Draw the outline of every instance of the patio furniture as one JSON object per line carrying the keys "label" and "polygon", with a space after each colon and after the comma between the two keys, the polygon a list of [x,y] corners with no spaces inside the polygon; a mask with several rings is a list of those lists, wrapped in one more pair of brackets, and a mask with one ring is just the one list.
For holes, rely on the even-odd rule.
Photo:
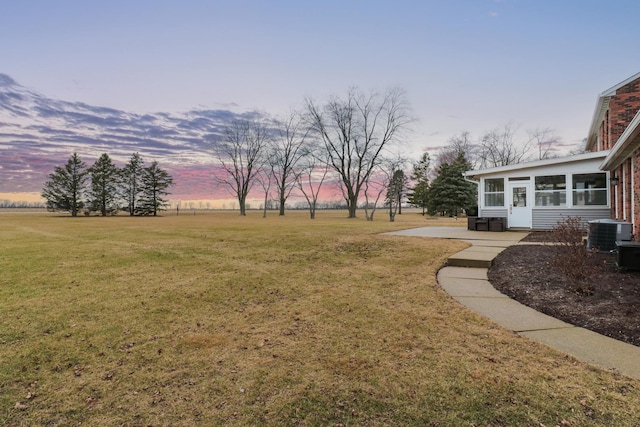
{"label": "patio furniture", "polygon": [[496,232],[503,232],[506,230],[506,226],[505,222],[506,218],[502,217],[491,217],[493,218],[489,218],[489,231]]}
{"label": "patio furniture", "polygon": [[468,230],[473,231],[475,231],[476,230],[475,225],[477,218],[476,216],[469,216],[468,218],[467,216],[468,222]]}
{"label": "patio furniture", "polygon": [[489,218],[482,217],[478,217],[475,221],[475,231],[489,231]]}

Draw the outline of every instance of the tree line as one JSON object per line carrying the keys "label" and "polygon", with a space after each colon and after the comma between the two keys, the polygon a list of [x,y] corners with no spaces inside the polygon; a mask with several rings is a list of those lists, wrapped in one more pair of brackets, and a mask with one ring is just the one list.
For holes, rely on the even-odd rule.
{"label": "tree line", "polygon": [[[462,173],[470,169],[502,166],[528,160],[534,151],[540,159],[552,156],[558,139],[551,129],[538,129],[529,132],[529,139],[523,143],[516,141],[515,127],[509,125],[486,132],[475,142],[467,131],[450,139],[447,146],[436,155],[437,163],[432,167],[430,153],[424,153],[408,172],[407,165],[411,162],[402,153],[402,145],[414,121],[404,91],[396,87],[380,92],[351,88],[342,96],[332,96],[324,104],[307,98],[302,107],[293,111],[284,119],[273,119],[261,114],[256,119],[232,121],[209,141],[220,169],[214,173],[215,180],[237,200],[241,216],[246,215],[248,195],[258,192],[264,197],[263,217],[274,199],[279,207],[279,214],[284,216],[287,200],[293,194],[305,199],[312,220],[315,216],[320,192],[328,181],[334,184],[351,218],[362,208],[367,220],[372,220],[379,205],[386,207],[391,221],[399,214],[405,201],[429,213],[454,216],[477,209],[477,187],[463,178]],[[122,170],[118,170],[105,153],[91,168],[86,170],[75,153],[64,168],[57,168],[45,185],[43,196],[51,210],[67,210],[74,216],[86,205],[88,210],[106,215],[122,207],[132,215],[151,215],[166,207],[166,190],[172,183],[171,177],[154,163],[148,168],[141,167],[142,160],[136,153]],[[84,198],[84,182],[90,178],[91,184]]]}
{"label": "tree line", "polygon": [[433,214],[455,215],[477,209],[477,187],[463,178],[461,174],[467,170],[508,165],[531,159],[534,152],[541,159],[551,157],[559,139],[551,129],[539,128],[528,132],[528,139],[524,142],[516,140],[516,128],[510,124],[487,132],[475,142],[467,131],[452,138],[446,147],[437,154],[437,164],[432,167],[430,155],[426,152],[414,165],[411,173],[405,170],[409,160],[401,154],[402,144],[413,122],[404,91],[395,87],[383,93],[362,91],[351,87],[344,96],[333,96],[323,104],[307,98],[302,108],[291,113],[286,120],[251,120],[235,121],[225,128],[222,137],[212,141],[217,159],[223,170],[217,180],[237,199],[241,215],[246,215],[246,198],[255,187],[264,194],[264,216],[270,200],[276,199],[282,216],[288,197],[295,191],[304,197],[313,219],[321,186],[328,181],[335,183],[348,210],[348,217],[355,217],[357,209],[364,208],[366,218],[372,221],[377,205],[387,206],[390,220],[400,213],[404,200]]}
{"label": "tree line", "polygon": [[[369,199],[378,201],[389,187],[395,171],[400,166],[399,157],[393,150],[399,147],[414,118],[410,116],[405,94],[400,88],[392,88],[383,93],[362,91],[352,87],[343,97],[331,97],[328,102],[321,104],[311,99],[306,100],[302,109],[293,112],[284,120],[251,120],[235,121],[224,129],[222,137],[212,142],[216,157],[223,170],[217,181],[237,199],[241,215],[246,215],[246,200],[252,189],[259,188],[265,199],[265,216],[268,198],[275,196],[280,208],[279,214],[283,216],[287,199],[295,191],[306,200],[312,218],[314,218],[319,196],[325,182],[332,180],[337,183],[350,218],[355,217],[361,198],[366,198],[365,208],[372,206]],[[397,198],[389,194],[385,197],[395,206]],[[373,219],[373,212],[368,210],[367,219]]]}
{"label": "tree line", "polygon": [[59,211],[68,212],[75,218],[81,210],[87,214],[98,212],[103,216],[112,215],[121,210],[127,211],[130,215],[155,215],[168,206],[168,189],[173,183],[173,179],[167,171],[159,167],[156,161],[145,167],[143,158],[137,153],[133,154],[128,162],[121,169],[116,166],[108,154],[104,153],[89,169],[76,152],[72,154],[64,166],[55,168],[44,185],[41,195],[46,201],[46,206],[49,211]]}

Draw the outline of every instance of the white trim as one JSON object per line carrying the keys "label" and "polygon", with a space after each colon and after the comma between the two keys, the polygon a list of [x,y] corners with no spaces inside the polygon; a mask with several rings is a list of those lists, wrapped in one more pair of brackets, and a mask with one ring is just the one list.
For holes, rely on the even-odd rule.
{"label": "white trim", "polygon": [[623,164],[622,167],[622,178],[621,182],[622,188],[622,208],[623,212],[622,214],[623,220],[627,220],[627,208],[626,195],[627,191],[626,178],[627,180],[626,173],[626,169]]}
{"label": "white trim", "polygon": [[[603,95],[598,95],[595,108],[592,119],[591,124],[587,136],[587,140],[586,144],[585,149],[590,150],[597,142],[598,145],[602,144],[600,140],[598,131],[603,119],[604,113],[608,110],[610,97],[603,97]],[[602,148],[599,146],[596,148],[598,149]]]}
{"label": "white trim", "polygon": [[[635,163],[632,159],[630,171],[631,179],[631,224],[635,223],[635,204],[636,192],[634,191],[635,187],[635,172],[634,174],[635,167]],[[633,224],[636,226],[637,228],[637,224]]]}
{"label": "white trim", "polygon": [[633,75],[613,86],[601,93],[600,96],[612,96],[616,94],[618,89],[625,86],[640,77],[640,72]]}
{"label": "white trim", "polygon": [[617,186],[613,188],[614,194],[614,204],[615,218],[619,218],[619,214],[618,199],[619,199],[618,194],[619,192]]}

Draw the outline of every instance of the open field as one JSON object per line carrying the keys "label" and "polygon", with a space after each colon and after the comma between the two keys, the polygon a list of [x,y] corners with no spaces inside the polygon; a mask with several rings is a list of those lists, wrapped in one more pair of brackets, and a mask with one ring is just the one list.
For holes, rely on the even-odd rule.
{"label": "open field", "polygon": [[305,212],[288,212],[285,218],[253,212],[241,219],[235,211],[151,218],[109,217],[73,218],[48,214],[0,215],[0,426],[124,425],[129,426],[261,425],[542,426],[628,426],[640,424],[640,382],[594,368],[503,329],[460,306],[436,285],[435,275],[447,256],[466,247],[463,242],[381,235],[382,231],[428,225],[451,225],[452,220],[426,220],[416,212],[403,214],[392,224],[381,210],[375,222],[345,219],[346,212],[320,212],[313,222]]}

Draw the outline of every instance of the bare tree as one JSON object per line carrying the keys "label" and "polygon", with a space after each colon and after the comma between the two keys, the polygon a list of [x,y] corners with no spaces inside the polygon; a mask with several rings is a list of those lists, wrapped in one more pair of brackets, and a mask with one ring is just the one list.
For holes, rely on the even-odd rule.
{"label": "bare tree", "polygon": [[235,121],[224,130],[224,140],[219,143],[216,148],[216,155],[224,170],[223,176],[218,177],[219,181],[226,186],[230,193],[237,197],[239,204],[241,217],[246,215],[246,199],[254,183],[254,179],[261,169],[263,161],[262,155],[269,140],[267,129],[263,122],[256,121]]}
{"label": "bare tree", "polygon": [[323,184],[330,170],[328,159],[319,160],[316,156],[310,154],[304,157],[305,163],[301,168],[301,172],[297,177],[297,185],[304,196],[308,205],[311,219],[315,219],[316,208],[319,195]]}
{"label": "bare tree", "polygon": [[363,191],[365,199],[364,207],[365,217],[367,221],[373,221],[375,212],[377,208],[379,201],[388,185],[388,175],[381,170],[373,173],[370,179],[365,182]]}
{"label": "bare tree", "polygon": [[403,91],[397,88],[389,90],[381,95],[377,93],[366,94],[355,88],[351,88],[345,98],[334,97],[325,105],[321,107],[310,100],[306,100],[306,107],[311,127],[319,136],[323,142],[327,152],[330,166],[339,175],[345,194],[350,218],[356,217],[357,203],[362,189],[372,173],[379,164],[384,150],[399,139],[403,131],[407,129],[412,120],[408,114],[408,105]]}
{"label": "bare tree", "polygon": [[274,179],[273,180],[273,175],[271,171],[263,170],[257,174],[255,179],[258,181],[263,191],[264,195],[263,214],[263,218],[267,218],[267,211],[269,208],[269,203],[272,183]]}
{"label": "bare tree", "polygon": [[529,131],[530,144],[538,148],[538,159],[541,160],[550,158],[554,156],[554,146],[560,142],[560,137],[558,137],[554,129],[538,127]]}
{"label": "bare tree", "polygon": [[309,130],[299,113],[293,111],[285,122],[277,122],[278,127],[277,136],[271,141],[271,148],[268,159],[272,177],[277,189],[280,208],[279,213],[281,216],[285,214],[285,203],[291,192],[295,186],[300,170],[297,166],[301,159],[305,154],[304,146]]}
{"label": "bare tree", "polygon": [[586,148],[587,138],[583,138],[581,142],[571,150],[570,149],[569,155],[574,155],[583,154],[586,152]]}
{"label": "bare tree", "polygon": [[376,169],[369,180],[365,184],[364,191],[365,201],[364,208],[367,221],[373,221],[375,212],[381,198],[384,195],[385,206],[389,207],[390,222],[393,222],[396,214],[400,212],[400,205],[406,192],[408,181],[402,169],[406,163],[407,160],[400,156],[382,158],[380,167]]}
{"label": "bare tree", "polygon": [[503,166],[520,163],[526,159],[532,145],[530,141],[519,145],[515,140],[516,129],[512,124],[507,124],[502,127],[486,132],[481,139],[480,144],[479,159],[480,167],[487,168]]}
{"label": "bare tree", "polygon": [[464,131],[458,135],[454,135],[448,140],[447,145],[440,150],[437,155],[437,162],[434,169],[438,169],[442,164],[447,163],[452,164],[457,158],[461,152],[474,169],[478,161],[478,157],[479,145],[473,142],[470,132]]}

